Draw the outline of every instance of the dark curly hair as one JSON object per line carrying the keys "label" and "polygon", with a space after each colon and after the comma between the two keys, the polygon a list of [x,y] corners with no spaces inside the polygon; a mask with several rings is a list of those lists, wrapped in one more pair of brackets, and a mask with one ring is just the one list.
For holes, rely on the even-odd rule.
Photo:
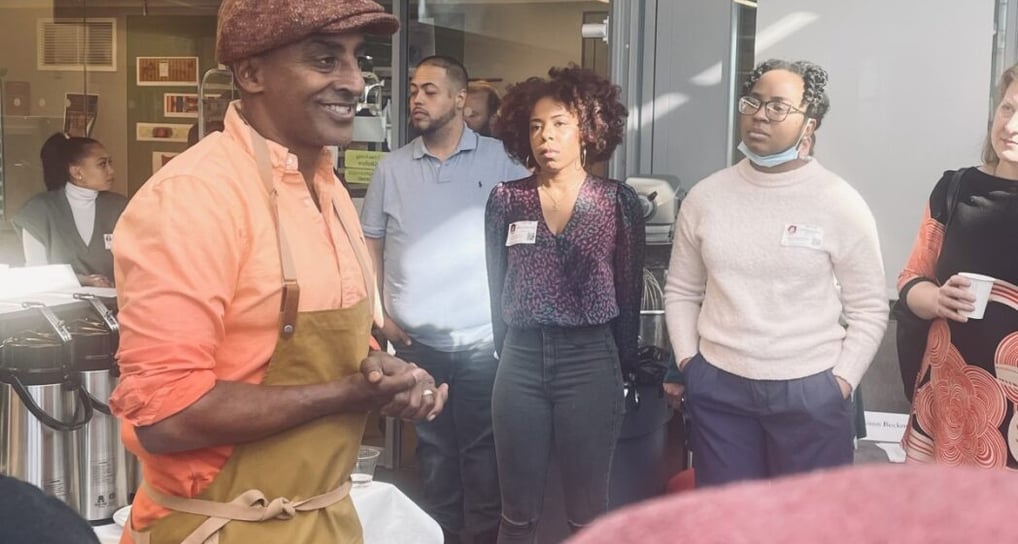
{"label": "dark curly hair", "polygon": [[627,109],[620,101],[621,89],[590,70],[571,65],[565,68],[550,68],[547,79],[533,77],[509,87],[502,101],[493,128],[495,136],[502,140],[507,153],[524,164],[531,164],[532,155],[529,127],[534,106],[542,98],[549,97],[561,103],[578,118],[582,145],[586,150],[587,162],[600,162],[608,159],[623,138]]}
{"label": "dark curly hair", "polygon": [[830,108],[830,100],[825,91],[828,81],[828,74],[821,66],[808,61],[789,61],[778,59],[771,59],[761,63],[752,71],[742,87],[743,96],[748,95],[764,73],[778,69],[785,70],[799,75],[804,81],[803,103],[807,106],[807,116],[816,121],[815,130],[819,128],[822,120]]}

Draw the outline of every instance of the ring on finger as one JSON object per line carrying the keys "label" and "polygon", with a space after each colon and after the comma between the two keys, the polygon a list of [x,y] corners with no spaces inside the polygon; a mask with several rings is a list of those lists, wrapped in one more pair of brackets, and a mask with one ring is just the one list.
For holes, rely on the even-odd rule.
{"label": "ring on finger", "polygon": [[432,396],[435,394],[434,390],[430,389],[426,389],[422,392],[422,396]]}

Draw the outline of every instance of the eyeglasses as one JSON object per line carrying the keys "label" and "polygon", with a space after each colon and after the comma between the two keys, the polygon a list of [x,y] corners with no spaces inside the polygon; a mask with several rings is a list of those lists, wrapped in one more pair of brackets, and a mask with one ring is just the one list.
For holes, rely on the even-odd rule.
{"label": "eyeglasses", "polygon": [[805,111],[796,108],[786,102],[777,99],[766,102],[752,96],[744,96],[739,99],[738,106],[739,113],[745,115],[753,115],[762,107],[764,108],[766,117],[771,121],[780,122],[785,120],[789,114],[796,113],[805,115]]}

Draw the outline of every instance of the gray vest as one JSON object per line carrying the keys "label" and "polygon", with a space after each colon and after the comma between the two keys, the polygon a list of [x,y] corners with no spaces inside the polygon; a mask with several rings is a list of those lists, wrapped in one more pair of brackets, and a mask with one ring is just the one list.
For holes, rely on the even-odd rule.
{"label": "gray vest", "polygon": [[70,264],[77,275],[101,274],[113,280],[113,262],[111,250],[107,249],[106,237],[111,236],[115,225],[126,205],[127,199],[122,195],[108,191],[100,192],[97,197],[93,235],[87,246],[78,232],[65,191],[61,189],[36,195],[19,211],[12,221],[19,231],[26,231],[43,244],[47,251],[47,259],[50,264]]}

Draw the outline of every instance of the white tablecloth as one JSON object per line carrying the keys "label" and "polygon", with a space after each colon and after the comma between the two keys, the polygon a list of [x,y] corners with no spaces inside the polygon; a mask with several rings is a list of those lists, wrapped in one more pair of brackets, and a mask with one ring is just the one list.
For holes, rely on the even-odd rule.
{"label": "white tablecloth", "polygon": [[[365,544],[442,544],[443,535],[439,525],[398,489],[390,484],[376,481],[364,486],[354,486],[350,493],[363,527]],[[122,527],[112,524],[95,528],[101,544],[118,544]]]}

